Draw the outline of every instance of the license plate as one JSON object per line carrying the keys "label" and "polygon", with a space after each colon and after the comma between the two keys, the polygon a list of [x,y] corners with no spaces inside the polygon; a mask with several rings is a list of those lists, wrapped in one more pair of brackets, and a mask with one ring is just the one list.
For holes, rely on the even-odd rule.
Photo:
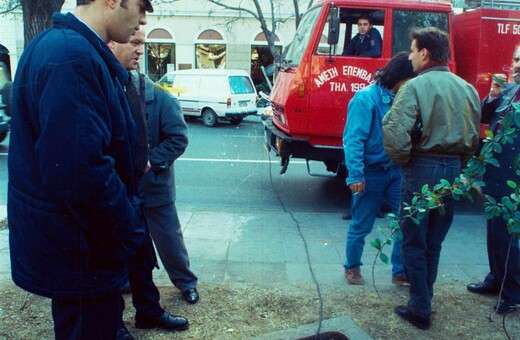
{"label": "license plate", "polygon": [[249,101],[239,101],[239,105],[240,107],[244,107],[248,105]]}

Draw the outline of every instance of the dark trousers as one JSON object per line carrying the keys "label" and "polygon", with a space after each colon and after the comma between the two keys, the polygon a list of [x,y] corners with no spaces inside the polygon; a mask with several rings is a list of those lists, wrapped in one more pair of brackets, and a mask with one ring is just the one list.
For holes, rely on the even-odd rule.
{"label": "dark trousers", "polygon": [[197,277],[190,269],[190,263],[187,250],[184,241],[181,227],[176,208],[175,203],[165,205],[156,207],[145,208],[145,213],[146,219],[154,242],[162,262],[167,272],[172,283],[181,291],[185,291],[197,287]]}
{"label": "dark trousers", "polygon": [[[408,305],[412,312],[423,317],[429,317],[431,313],[431,301],[433,297],[433,286],[437,276],[438,266],[442,244],[452,223],[454,212],[454,202],[452,198],[443,198],[443,211],[437,209],[429,211],[424,218],[419,220],[419,224],[415,224],[411,218],[404,218],[408,211],[401,209],[401,225],[403,236],[402,246],[404,262],[410,284],[410,297]],[[460,174],[461,164],[459,158],[441,157],[415,156],[407,166],[402,167],[402,201],[410,204],[415,192],[420,192],[423,184],[429,184],[430,189],[444,178],[451,182]]]}
{"label": "dark trousers", "polygon": [[145,228],[145,236],[140,248],[135,255],[131,258],[130,263],[129,281],[132,294],[132,302],[136,310],[136,318],[149,319],[159,317],[164,313],[164,309],[159,304],[160,294],[153,280],[152,272],[156,264],[156,259],[155,252],[148,228]]}
{"label": "dark trousers", "polygon": [[122,298],[119,291],[114,291],[95,298],[58,298],[52,299],[52,313],[54,324],[55,337],[57,340],[82,339],[88,340],[91,339],[115,339],[121,313],[121,304]]}
{"label": "dark trousers", "polygon": [[[485,279],[486,283],[498,289],[503,285],[502,297],[507,301],[511,303],[520,303],[520,256],[519,241],[515,236],[508,233],[506,226],[506,221],[500,216],[487,221],[487,240],[488,256],[490,268],[490,272]],[[500,202],[500,197],[493,197]],[[509,259],[508,256],[508,248],[509,250]],[[506,266],[506,258],[507,260],[507,269]]]}

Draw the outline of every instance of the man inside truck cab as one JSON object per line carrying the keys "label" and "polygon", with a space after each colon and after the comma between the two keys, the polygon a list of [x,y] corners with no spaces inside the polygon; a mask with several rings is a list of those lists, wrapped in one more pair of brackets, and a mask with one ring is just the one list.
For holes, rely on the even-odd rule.
{"label": "man inside truck cab", "polygon": [[367,15],[362,15],[358,20],[358,32],[352,39],[347,48],[343,51],[342,55],[345,56],[381,57],[382,47],[382,39],[378,30],[373,27],[371,17]]}

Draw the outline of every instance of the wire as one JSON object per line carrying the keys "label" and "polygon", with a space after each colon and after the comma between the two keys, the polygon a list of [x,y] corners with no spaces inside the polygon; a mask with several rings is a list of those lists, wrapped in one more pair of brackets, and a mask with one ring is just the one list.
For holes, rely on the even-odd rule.
{"label": "wire", "polygon": [[269,162],[269,169],[270,183],[283,210],[286,214],[290,215],[291,219],[295,222],[299,235],[303,242],[306,254],[308,266],[313,280],[315,284],[320,306],[319,311],[319,318],[317,331],[315,335],[315,340],[319,339],[323,318],[323,300],[321,292],[320,286],[313,270],[310,258],[310,254],[308,248],[307,242],[303,234],[298,220],[295,218],[293,213],[287,209],[278,192],[275,187],[273,182],[272,171],[272,167],[270,153],[269,149],[267,150]]}

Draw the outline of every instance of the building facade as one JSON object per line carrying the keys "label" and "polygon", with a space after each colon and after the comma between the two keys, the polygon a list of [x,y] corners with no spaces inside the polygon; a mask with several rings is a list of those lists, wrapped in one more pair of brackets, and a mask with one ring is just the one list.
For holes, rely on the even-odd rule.
{"label": "building facade", "polygon": [[[157,80],[168,71],[196,68],[219,68],[242,69],[253,73],[261,66],[268,67],[273,61],[266,39],[260,27],[260,22],[248,12],[225,9],[203,0],[172,0],[172,3],[164,2],[154,4],[155,12],[147,15],[145,56],[141,61],[141,71],[148,74],[153,80]],[[0,52],[8,61],[13,76],[24,46],[22,16],[21,10],[2,16],[0,23]],[[284,21],[276,24],[276,47],[279,52],[290,43],[295,32],[295,18],[292,2],[281,0],[262,0],[262,4],[268,27],[272,26],[270,1],[274,1],[275,17]],[[61,12],[74,12],[76,0],[66,0]],[[241,6],[257,13],[252,1],[241,1]],[[308,1],[302,1],[300,12],[304,11]],[[237,0],[226,1],[230,6],[237,6]]]}

